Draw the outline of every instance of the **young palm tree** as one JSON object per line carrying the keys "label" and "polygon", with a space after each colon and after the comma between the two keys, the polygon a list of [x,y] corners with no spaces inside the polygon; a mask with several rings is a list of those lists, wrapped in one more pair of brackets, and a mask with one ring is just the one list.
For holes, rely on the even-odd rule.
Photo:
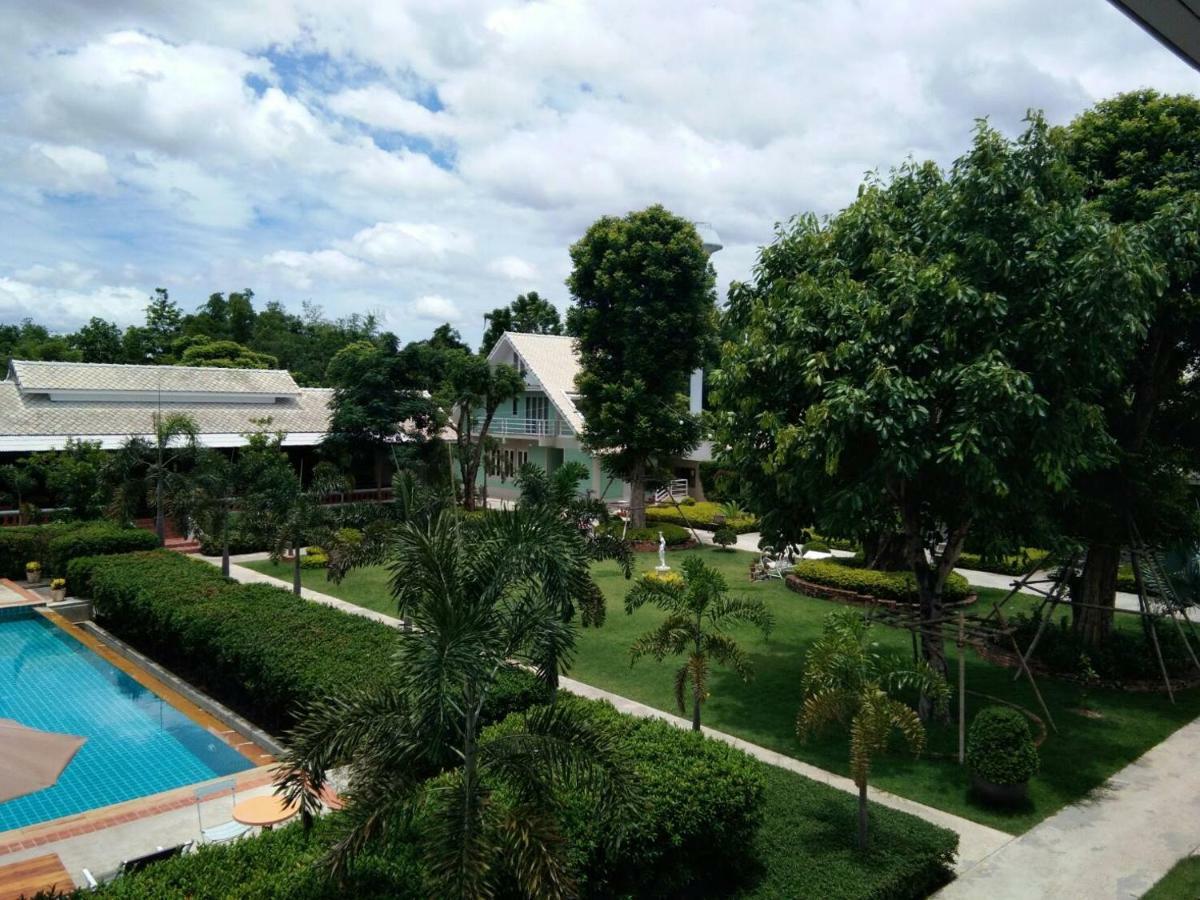
{"label": "young palm tree", "polygon": [[850,725],[850,772],[859,792],[857,841],[860,850],[868,847],[867,783],[873,756],[886,750],[892,731],[899,731],[915,755],[924,748],[925,732],[917,711],[892,695],[900,690],[931,698],[937,710],[944,713],[950,692],[944,679],[922,660],[910,661],[897,654],[885,654],[870,638],[870,625],[861,613],[850,609],[833,612],[825,622],[823,634],[808,650],[803,678],[804,701],[796,720],[796,732],[802,740],[831,722]]}
{"label": "young palm tree", "polygon": [[701,705],[707,699],[710,661],[729,667],[746,682],[752,678],[752,668],[740,646],[723,629],[736,624],[749,624],[758,627],[767,638],[773,625],[773,617],[761,601],[729,597],[724,576],[695,556],[688,556],[681,563],[683,578],[647,573],[627,595],[625,606],[628,614],[649,602],[667,612],[668,616],[658,627],[637,639],[631,647],[631,666],[644,655],[650,655],[660,662],[668,655],[687,655],[687,660],[675,675],[675,696],[680,714],[685,713],[687,687],[691,687],[693,731],[701,731]]}
{"label": "young palm tree", "polygon": [[109,506],[109,513],[127,521],[134,517],[144,500],[149,499],[155,509],[155,531],[160,543],[165,542],[166,499],[171,490],[171,482],[178,474],[181,463],[197,451],[198,427],[194,419],[185,414],[155,414],[152,419],[153,441],[137,436],[127,439],[120,451],[111,457],[106,468],[105,479],[111,487],[112,500]]}
{"label": "young palm tree", "polygon": [[531,711],[521,728],[489,742],[480,742],[484,708],[501,667],[514,660],[539,667],[543,658],[539,648],[549,633],[560,644],[569,625],[562,612],[589,577],[588,561],[554,518],[536,510],[521,510],[468,524],[454,511],[444,511],[428,523],[403,523],[396,528],[389,553],[393,595],[412,630],[399,632],[393,675],[382,688],[350,697],[329,698],[313,704],[290,739],[280,783],[287,798],[300,798],[306,811],[314,812],[329,769],[346,764],[350,772],[342,829],[328,859],[335,871],[365,847],[401,837],[413,820],[431,881],[429,896],[461,898],[491,897],[513,882],[528,897],[563,897],[572,893],[551,796],[555,786],[569,781],[615,807],[628,797],[625,767],[607,736],[574,719],[563,705]]}
{"label": "young palm tree", "polygon": [[311,480],[307,487],[303,485],[303,469],[298,475],[288,466],[285,474],[281,468],[278,476],[249,490],[247,507],[258,514],[262,529],[270,537],[272,558],[278,560],[290,551],[293,559],[293,592],[297,597],[302,594],[301,549],[307,543],[327,543],[326,538],[333,529],[334,517],[324,502],[327,496],[348,492],[352,487],[351,480],[328,462],[323,462],[314,467]]}
{"label": "young palm tree", "polygon": [[187,477],[174,479],[167,505],[181,524],[190,527],[195,526],[222,546],[222,574],[228,577],[230,572],[229,534],[235,500],[241,489],[238,467],[230,458],[215,450],[202,450],[197,456],[195,465]]}

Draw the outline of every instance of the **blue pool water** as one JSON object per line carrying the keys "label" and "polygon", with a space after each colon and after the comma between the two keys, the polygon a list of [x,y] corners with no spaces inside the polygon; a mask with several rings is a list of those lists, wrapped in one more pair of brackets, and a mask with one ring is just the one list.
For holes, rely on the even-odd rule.
{"label": "blue pool water", "polygon": [[53,787],[0,803],[0,831],[40,822],[238,772],[254,764],[163,700],[37,614],[26,611],[0,610],[0,718],[10,718],[33,728],[82,736],[87,739]]}

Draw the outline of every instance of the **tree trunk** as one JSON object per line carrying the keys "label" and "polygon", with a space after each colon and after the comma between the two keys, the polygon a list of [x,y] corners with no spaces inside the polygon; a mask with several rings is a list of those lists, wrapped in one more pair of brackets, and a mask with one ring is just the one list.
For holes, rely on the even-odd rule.
{"label": "tree trunk", "polygon": [[[920,634],[920,646],[922,657],[936,673],[944,678],[948,677],[948,665],[939,625],[931,623],[942,618],[943,613],[941,592],[936,583],[936,573],[927,567],[919,567],[915,573],[918,589],[921,619]],[[931,698],[923,695],[919,698],[918,711],[923,722],[930,722],[934,712],[934,706]]]}
{"label": "tree trunk", "polygon": [[692,730],[696,732],[701,732],[701,693],[698,687],[693,687],[693,703]]}
{"label": "tree trunk", "polygon": [[157,478],[155,484],[155,505],[156,509],[155,518],[155,530],[160,546],[165,544],[165,518],[163,506],[163,493],[162,478]]}
{"label": "tree trunk", "polygon": [[868,812],[867,785],[865,781],[858,786],[858,812],[857,845],[858,849],[863,851],[867,850],[869,845],[868,832]]}
{"label": "tree trunk", "polygon": [[630,475],[630,528],[642,528],[646,527],[645,502],[645,463],[640,461],[634,465]]}
{"label": "tree trunk", "polygon": [[226,527],[223,538],[222,555],[222,565],[221,569],[223,576],[230,577],[230,553],[228,531]]}
{"label": "tree trunk", "polygon": [[894,531],[885,531],[867,535],[863,542],[864,555],[868,568],[883,571],[901,571],[909,567],[906,552],[906,539],[903,533]]}
{"label": "tree trunk", "polygon": [[298,539],[294,542],[293,553],[294,551],[293,570],[293,592],[297,597],[301,596],[302,589],[301,574],[301,570],[300,543]]}
{"label": "tree trunk", "polygon": [[1097,648],[1106,643],[1111,633],[1114,615],[1116,584],[1120,558],[1120,549],[1117,545],[1096,543],[1089,546],[1081,575],[1071,587],[1073,632],[1089,647]]}

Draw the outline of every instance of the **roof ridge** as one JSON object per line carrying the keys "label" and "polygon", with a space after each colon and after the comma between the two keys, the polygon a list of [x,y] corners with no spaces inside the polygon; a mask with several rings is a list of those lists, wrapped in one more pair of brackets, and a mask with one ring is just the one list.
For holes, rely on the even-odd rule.
{"label": "roof ridge", "polygon": [[210,371],[261,373],[279,373],[292,377],[290,371],[284,368],[271,369],[267,368],[251,368],[208,366],[185,366],[172,364],[138,363],[103,363],[76,361],[26,360],[11,359],[10,364],[20,363],[24,365],[45,366],[63,366],[80,367],[103,366],[123,368],[176,370],[193,371]]}

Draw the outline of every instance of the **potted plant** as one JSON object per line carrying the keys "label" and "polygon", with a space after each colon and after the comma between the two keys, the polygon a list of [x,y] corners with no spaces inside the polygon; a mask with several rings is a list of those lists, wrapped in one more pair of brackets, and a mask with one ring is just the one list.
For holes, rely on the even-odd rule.
{"label": "potted plant", "polygon": [[1039,770],[1039,759],[1027,719],[1013,708],[994,706],[983,709],[972,721],[966,745],[966,760],[971,773],[972,788],[981,799],[996,806],[1012,806],[1025,802],[1027,798],[1028,780]]}
{"label": "potted plant", "polygon": [[50,585],[52,596],[54,602],[61,602],[65,599],[66,593],[66,580],[63,578],[55,578],[51,580]]}
{"label": "potted plant", "polygon": [[40,583],[42,575],[42,570],[40,562],[36,561],[29,561],[26,565],[26,579],[29,584],[35,585]]}

